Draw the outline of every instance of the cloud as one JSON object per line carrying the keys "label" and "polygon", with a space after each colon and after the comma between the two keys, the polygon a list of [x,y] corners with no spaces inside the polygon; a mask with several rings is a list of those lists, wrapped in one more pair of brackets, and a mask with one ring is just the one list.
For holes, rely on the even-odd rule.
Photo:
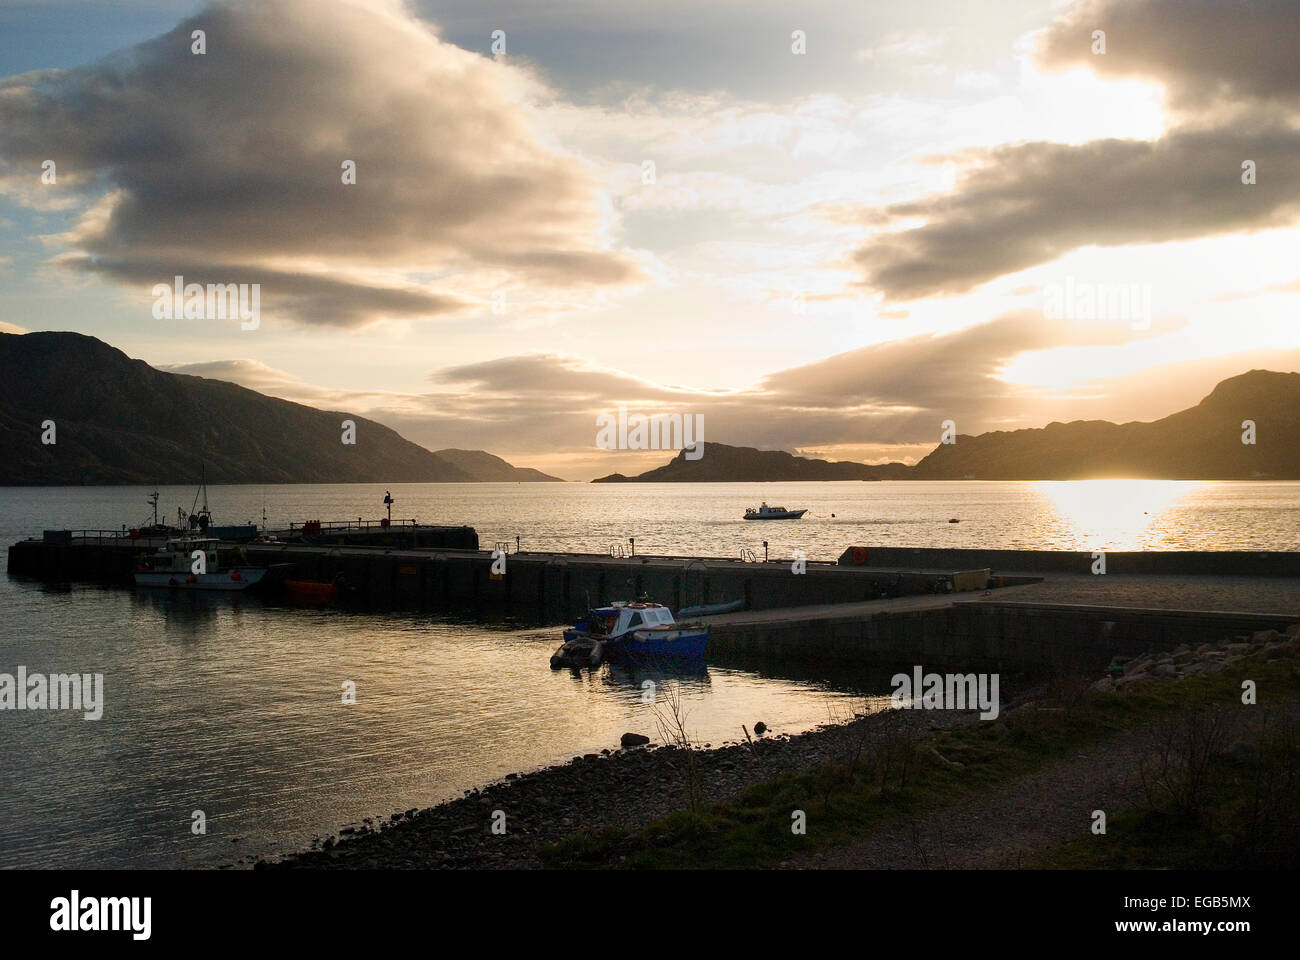
{"label": "cloud", "polygon": [[[1058,71],[1084,65],[1104,77],[1149,79],[1164,86],[1174,107],[1199,113],[1214,104],[1223,107],[1244,103],[1294,107],[1300,104],[1300,63],[1295,47],[1297,9],[1294,0],[1259,0],[1231,3],[1220,0],[1089,0],[1071,8],[1042,34],[1036,60],[1044,70]],[[1092,54],[1092,31],[1100,29],[1106,33],[1106,54]]]}
{"label": "cloud", "polygon": [[[1079,324],[1045,320],[1037,311],[1021,310],[950,334],[917,336],[864,347],[770,375],[744,390],[712,391],[685,388],[559,353],[517,355],[441,369],[430,375],[431,391],[421,394],[339,392],[310,387],[299,378],[251,360],[221,361],[169,366],[168,371],[229,379],[265,392],[317,406],[359,410],[428,447],[477,447],[505,455],[559,458],[594,452],[595,416],[625,406],[630,412],[705,415],[706,437],[723,442],[787,450],[816,447],[870,450],[877,459],[895,448],[904,457],[936,439],[941,419],[957,418],[964,433],[1015,425],[1040,425],[1042,408],[1056,413],[1051,394],[999,380],[999,372],[1020,354],[1063,347],[1105,347],[1169,332],[1159,328],[1138,333],[1121,324]],[[620,469],[612,453],[605,473]],[[1153,408],[1156,415],[1169,412],[1162,402]]]}
{"label": "cloud", "polygon": [[[1085,66],[1105,78],[1145,77],[1162,84],[1180,114],[1165,135],[1153,141],[1108,139],[1073,145],[1037,141],[961,152],[950,158],[964,168],[951,192],[854,212],[857,223],[884,227],[851,254],[867,285],[894,301],[963,294],[995,278],[1056,259],[1079,247],[1148,244],[1270,229],[1295,223],[1300,211],[1300,68],[1293,47],[1295,9],[1292,1],[1228,4],[1211,0],[1096,0],[1075,6],[1040,35],[1036,58],[1044,69],[1063,70]],[[1107,53],[1091,54],[1092,30],[1107,31]],[[1242,184],[1243,162],[1255,163],[1256,184]]]}
{"label": "cloud", "polygon": [[[1274,228],[1291,224],[1300,210],[1300,130],[1256,124],[1252,129],[1175,132],[1157,141],[1102,140],[1077,146],[1035,142],[964,155],[979,165],[959,179],[955,192],[892,205],[885,212],[896,219],[921,217],[926,223],[914,229],[879,234],[854,253],[853,261],[865,271],[868,284],[894,301],[964,293],[1000,276],[1059,258],[1069,251],[1087,245],[1114,246],[1175,241],[1223,233]],[[1264,184],[1249,186],[1241,182],[1241,163],[1249,158],[1268,176]]]}
{"label": "cloud", "polygon": [[768,375],[746,389],[723,391],[689,389],[560,353],[523,354],[445,368],[431,373],[428,393],[333,390],[255,360],[218,360],[159,367],[169,371],[232,381],[256,390],[323,409],[359,411],[432,450],[449,447],[488,450],[507,459],[575,479],[642,471],[665,462],[669,452],[631,453],[596,449],[596,417],[625,406],[630,413],[704,415],[705,440],[872,462],[891,459],[915,462],[935,447],[943,420],[954,419],[963,434],[1041,426],[1052,420],[1102,418],[1120,422],[1155,419],[1197,403],[1218,381],[1256,367],[1287,370],[1300,368],[1300,349],[1246,351],[1167,364],[1053,390],[1011,382],[1001,375],[1017,357],[1044,351],[1116,347],[1142,339],[1157,340],[1172,331],[1167,325],[1137,332],[1122,324],[1071,323],[1045,320],[1038,311],[1020,310],[948,334],[915,336],[864,347]]}
{"label": "cloud", "polygon": [[[89,208],[63,240],[77,253],[65,262],[127,282],[162,282],[199,264],[211,282],[262,281],[263,305],[298,322],[356,326],[384,316],[450,316],[482,302],[494,282],[573,290],[631,284],[641,276],[635,260],[611,249],[606,239],[611,212],[587,164],[543,142],[533,104],[547,93],[531,75],[441,41],[429,26],[388,0],[269,0],[214,4],[162,36],[85,68],[28,73],[0,81],[0,161],[12,187],[14,174],[54,157],[60,172],[58,189],[78,192]],[[191,31],[205,30],[207,53],[191,53]],[[343,161],[356,162],[356,184],[342,183]]]}

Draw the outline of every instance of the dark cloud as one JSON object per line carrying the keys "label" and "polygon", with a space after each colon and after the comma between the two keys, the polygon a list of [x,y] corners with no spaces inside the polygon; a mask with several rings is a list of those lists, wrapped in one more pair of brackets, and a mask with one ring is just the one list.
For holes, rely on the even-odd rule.
{"label": "dark cloud", "polygon": [[[1246,4],[1212,0],[1092,0],[1072,8],[1040,36],[1038,62],[1051,70],[1085,66],[1105,77],[1143,76],[1162,83],[1178,111],[1176,124],[1158,141],[1100,140],[1080,145],[1034,142],[966,152],[956,158],[968,167],[952,192],[856,213],[859,222],[870,226],[914,217],[924,221],[920,227],[876,234],[852,255],[869,285],[893,301],[961,294],[1000,276],[1053,260],[1086,245],[1112,246],[1165,242],[1290,225],[1300,213],[1300,66],[1293,44],[1300,18],[1294,0],[1263,0]],[[1091,53],[1093,29],[1105,29],[1108,47],[1104,56]],[[1248,160],[1256,164],[1256,184],[1242,184],[1242,163]]]}
{"label": "dark cloud", "polygon": [[[1257,124],[1225,130],[1194,130],[1172,133],[1156,141],[1101,140],[1076,146],[1048,143],[1028,143],[965,155],[980,164],[959,180],[953,193],[892,205],[886,211],[897,218],[923,217],[923,227],[879,235],[853,254],[870,284],[894,300],[961,294],[997,277],[1056,259],[1083,245],[1112,246],[1182,240],[1208,235],[1285,226],[1300,212],[1300,129]],[[1242,161],[1255,161],[1257,184],[1242,184]]]}
{"label": "dark cloud", "polygon": [[175,273],[161,274],[158,260],[72,254],[57,258],[61,265],[150,289],[156,282],[174,287],[174,276],[182,276],[186,284],[259,284],[263,315],[271,320],[303,318],[318,326],[357,327],[379,316],[423,318],[460,313],[477,306],[475,302],[410,283],[400,286],[349,280],[335,276],[237,264],[226,265],[168,260],[165,267]]}
{"label": "dark cloud", "polygon": [[[1046,31],[1037,50],[1038,65],[1050,71],[1085,66],[1105,77],[1150,79],[1164,85],[1175,108],[1195,112],[1203,111],[1213,102],[1229,107],[1247,101],[1294,107],[1300,103],[1300,61],[1296,48],[1300,12],[1294,0],[1088,0],[1073,7]],[[1106,35],[1106,54],[1092,54],[1092,31],[1103,30]]]}
{"label": "dark cloud", "polygon": [[[639,277],[635,263],[601,245],[602,199],[584,164],[541,143],[528,106],[533,82],[526,74],[440,41],[429,27],[389,0],[351,0],[322,4],[302,0],[216,3],[165,35],[83,69],[20,75],[0,82],[0,163],[38,171],[42,159],[55,158],[64,184],[99,200],[67,239],[86,259],[70,261],[121,279],[162,281],[179,272],[178,263],[201,263],[223,274],[211,282],[234,282],[231,274],[274,277],[262,292],[285,313],[303,321],[355,325],[374,315],[446,313],[466,306],[461,277],[498,273],[516,283],[566,288],[627,283]],[[417,290],[398,276],[437,275],[436,288]],[[192,54],[190,35],[196,28],[206,31],[207,54]],[[356,162],[356,185],[341,183],[344,160]]]}

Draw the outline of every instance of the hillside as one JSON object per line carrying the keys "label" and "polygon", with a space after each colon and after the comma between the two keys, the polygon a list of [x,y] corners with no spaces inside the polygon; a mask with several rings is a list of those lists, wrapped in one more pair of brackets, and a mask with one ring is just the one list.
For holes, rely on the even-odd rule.
{"label": "hillside", "polygon": [[[1077,479],[1112,476],[1181,479],[1300,479],[1300,374],[1255,370],[1223,381],[1196,406],[1152,422],[1111,423],[1106,421],[1054,422],[1043,428],[993,432],[975,436],[959,436],[954,444],[939,446],[915,466],[915,479]],[[1243,421],[1255,421],[1256,443],[1242,444]]]}
{"label": "hillside", "polygon": [[563,482],[561,478],[552,476],[532,468],[516,467],[499,457],[483,451],[448,448],[436,451],[434,455],[468,473],[474,480],[484,482]]}
{"label": "hillside", "polygon": [[782,451],[774,451],[706,442],[701,456],[694,460],[687,459],[683,450],[668,464],[633,477],[614,474],[591,482],[668,482],[799,481],[906,479],[910,470],[905,464],[893,463],[875,466],[846,461],[836,462],[798,457]]}
{"label": "hillside", "polygon": [[[159,371],[94,338],[73,333],[0,334],[0,449],[0,485],[154,483],[194,483],[204,471],[210,483],[454,482],[475,480],[473,474],[373,421],[347,412],[327,412],[267,396],[231,383]],[[344,419],[355,421],[355,446],[341,443]],[[55,421],[55,444],[41,443],[42,422]]]}
{"label": "hillside", "polygon": [[[958,436],[955,444],[940,445],[913,467],[896,462],[877,466],[799,458],[783,452],[707,443],[702,458],[690,462],[681,451],[670,463],[633,477],[614,474],[592,482],[695,482],[900,479],[935,480],[959,479],[1036,480],[1123,477],[1179,479],[1300,479],[1300,374],[1255,370],[1220,382],[1199,404],[1156,421],[1117,424],[1106,421],[1052,422],[1047,427]],[[1255,423],[1255,444],[1242,443],[1244,420]]]}

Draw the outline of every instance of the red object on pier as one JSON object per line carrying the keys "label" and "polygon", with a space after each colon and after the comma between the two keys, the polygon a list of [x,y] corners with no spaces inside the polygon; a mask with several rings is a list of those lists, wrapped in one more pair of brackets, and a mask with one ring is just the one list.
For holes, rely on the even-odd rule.
{"label": "red object on pier", "polygon": [[320,535],[321,531],[321,522],[318,520],[310,520],[303,523],[302,532],[304,536]]}
{"label": "red object on pier", "polygon": [[326,605],[334,603],[338,595],[338,589],[334,584],[309,581],[285,580],[284,585],[287,599],[292,603],[312,605]]}

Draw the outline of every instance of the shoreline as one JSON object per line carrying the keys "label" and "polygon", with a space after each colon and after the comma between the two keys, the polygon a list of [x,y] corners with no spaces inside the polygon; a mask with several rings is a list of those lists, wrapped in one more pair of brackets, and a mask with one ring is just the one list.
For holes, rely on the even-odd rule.
{"label": "shoreline", "polygon": [[[583,832],[589,834],[610,829],[637,829],[662,816],[688,808],[692,766],[700,806],[714,803],[783,774],[798,773],[841,760],[860,746],[866,727],[888,729],[891,736],[919,737],[979,721],[977,711],[881,709],[795,734],[690,750],[671,744],[607,750],[527,773],[514,774],[428,808],[413,809],[343,828],[316,846],[275,859],[259,858],[250,865],[254,869],[542,869],[541,849]],[[1003,712],[1035,696],[1032,691],[1004,702]],[[504,813],[504,834],[491,832],[495,811]]]}

